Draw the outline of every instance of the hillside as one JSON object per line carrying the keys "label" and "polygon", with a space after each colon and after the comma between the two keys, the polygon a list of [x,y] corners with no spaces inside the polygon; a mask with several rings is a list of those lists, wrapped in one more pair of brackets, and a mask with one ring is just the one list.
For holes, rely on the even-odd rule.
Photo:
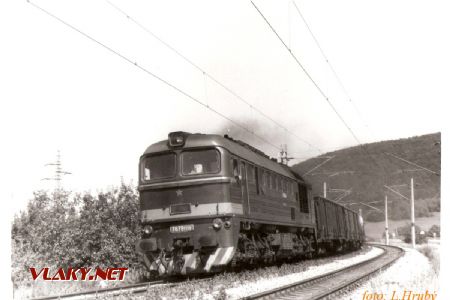
{"label": "hillside", "polygon": [[[343,198],[340,203],[355,203],[362,202],[366,203],[383,200],[385,195],[393,202],[389,204],[389,214],[392,219],[404,219],[409,217],[410,212],[409,201],[387,190],[383,185],[394,186],[394,189],[409,198],[410,194],[410,180],[412,176],[415,182],[416,216],[429,216],[432,211],[440,211],[440,176],[430,173],[387,154],[389,153],[441,174],[441,137],[440,133],[435,133],[403,139],[378,142],[339,150],[316,157],[294,165],[293,169],[303,175],[327,159],[322,156],[335,156],[331,160],[304,176],[312,185],[314,195],[323,195],[323,183],[327,182],[327,198],[336,199],[343,194],[335,189],[351,190],[350,194]],[[349,207],[355,209],[362,208],[364,216],[367,221],[379,221],[385,218],[383,214],[364,205],[354,204]],[[384,209],[383,203],[376,203],[371,205]]]}

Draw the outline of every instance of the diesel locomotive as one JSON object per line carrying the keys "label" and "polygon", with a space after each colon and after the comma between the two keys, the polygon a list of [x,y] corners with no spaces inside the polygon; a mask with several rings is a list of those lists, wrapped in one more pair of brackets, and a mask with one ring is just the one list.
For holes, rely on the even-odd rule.
{"label": "diesel locomotive", "polygon": [[364,241],[363,219],[355,212],[322,197],[313,197],[311,187],[302,177],[286,165],[278,162],[252,146],[227,136],[173,132],[168,135],[168,139],[149,146],[141,157],[139,166],[140,220],[143,226],[143,232],[136,248],[149,272],[160,275],[185,275],[217,272],[229,267],[256,264],[267,264],[304,257],[310,257],[324,252],[359,248]]}

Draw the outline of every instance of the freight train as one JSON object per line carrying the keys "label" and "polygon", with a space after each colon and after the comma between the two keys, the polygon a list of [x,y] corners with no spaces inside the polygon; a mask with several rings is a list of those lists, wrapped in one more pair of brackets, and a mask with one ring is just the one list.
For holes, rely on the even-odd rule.
{"label": "freight train", "polygon": [[171,132],[167,139],[149,146],[141,157],[139,166],[140,220],[143,226],[142,236],[135,246],[149,272],[160,276],[169,275],[186,275],[218,272],[230,267],[268,264],[318,255],[322,253],[361,248],[364,238],[363,219],[355,212],[325,198],[312,196],[311,185],[289,167],[266,155],[254,147],[226,135],[194,134],[183,132]]}

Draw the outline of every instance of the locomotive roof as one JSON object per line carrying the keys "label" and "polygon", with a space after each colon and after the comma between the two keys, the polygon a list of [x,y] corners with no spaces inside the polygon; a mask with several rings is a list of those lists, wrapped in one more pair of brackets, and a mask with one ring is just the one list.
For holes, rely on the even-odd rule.
{"label": "locomotive roof", "polygon": [[[240,141],[234,140],[230,138],[219,135],[211,134],[202,134],[196,133],[187,135],[183,149],[205,147],[223,147],[232,153],[249,161],[255,164],[271,170],[282,175],[298,181],[304,181],[299,175],[294,173],[289,167],[272,160],[266,155],[260,151]],[[167,140],[161,141],[151,145],[146,149],[143,155],[171,150],[173,149],[168,146]]]}

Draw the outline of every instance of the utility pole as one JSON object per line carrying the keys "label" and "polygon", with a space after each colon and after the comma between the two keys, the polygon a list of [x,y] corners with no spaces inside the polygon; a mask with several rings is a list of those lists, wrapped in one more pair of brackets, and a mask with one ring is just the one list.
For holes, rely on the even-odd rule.
{"label": "utility pole", "polygon": [[56,170],[55,171],[55,176],[51,178],[44,178],[40,180],[52,180],[56,182],[56,186],[55,191],[58,197],[60,193],[62,188],[61,180],[62,182],[62,176],[65,175],[72,174],[72,173],[62,170],[61,157],[59,149],[57,153],[57,158],[56,162],[46,164],[45,166],[55,166]]}
{"label": "utility pole", "polygon": [[363,209],[359,208],[359,220],[361,225],[364,226],[363,215],[362,210]]}
{"label": "utility pole", "polygon": [[411,235],[412,247],[414,250],[415,246],[415,222],[414,203],[414,181],[412,177],[411,180]]}
{"label": "utility pole", "polygon": [[324,182],[323,185],[323,197],[326,198],[327,196],[327,189],[326,182]]}
{"label": "utility pole", "polygon": [[388,221],[388,216],[387,195],[385,195],[385,231],[386,245],[389,245],[389,238]]}
{"label": "utility pole", "polygon": [[282,143],[281,148],[279,155],[280,163],[283,164],[288,165],[289,161],[295,158],[293,157],[288,157],[287,146],[287,144],[283,144]]}

